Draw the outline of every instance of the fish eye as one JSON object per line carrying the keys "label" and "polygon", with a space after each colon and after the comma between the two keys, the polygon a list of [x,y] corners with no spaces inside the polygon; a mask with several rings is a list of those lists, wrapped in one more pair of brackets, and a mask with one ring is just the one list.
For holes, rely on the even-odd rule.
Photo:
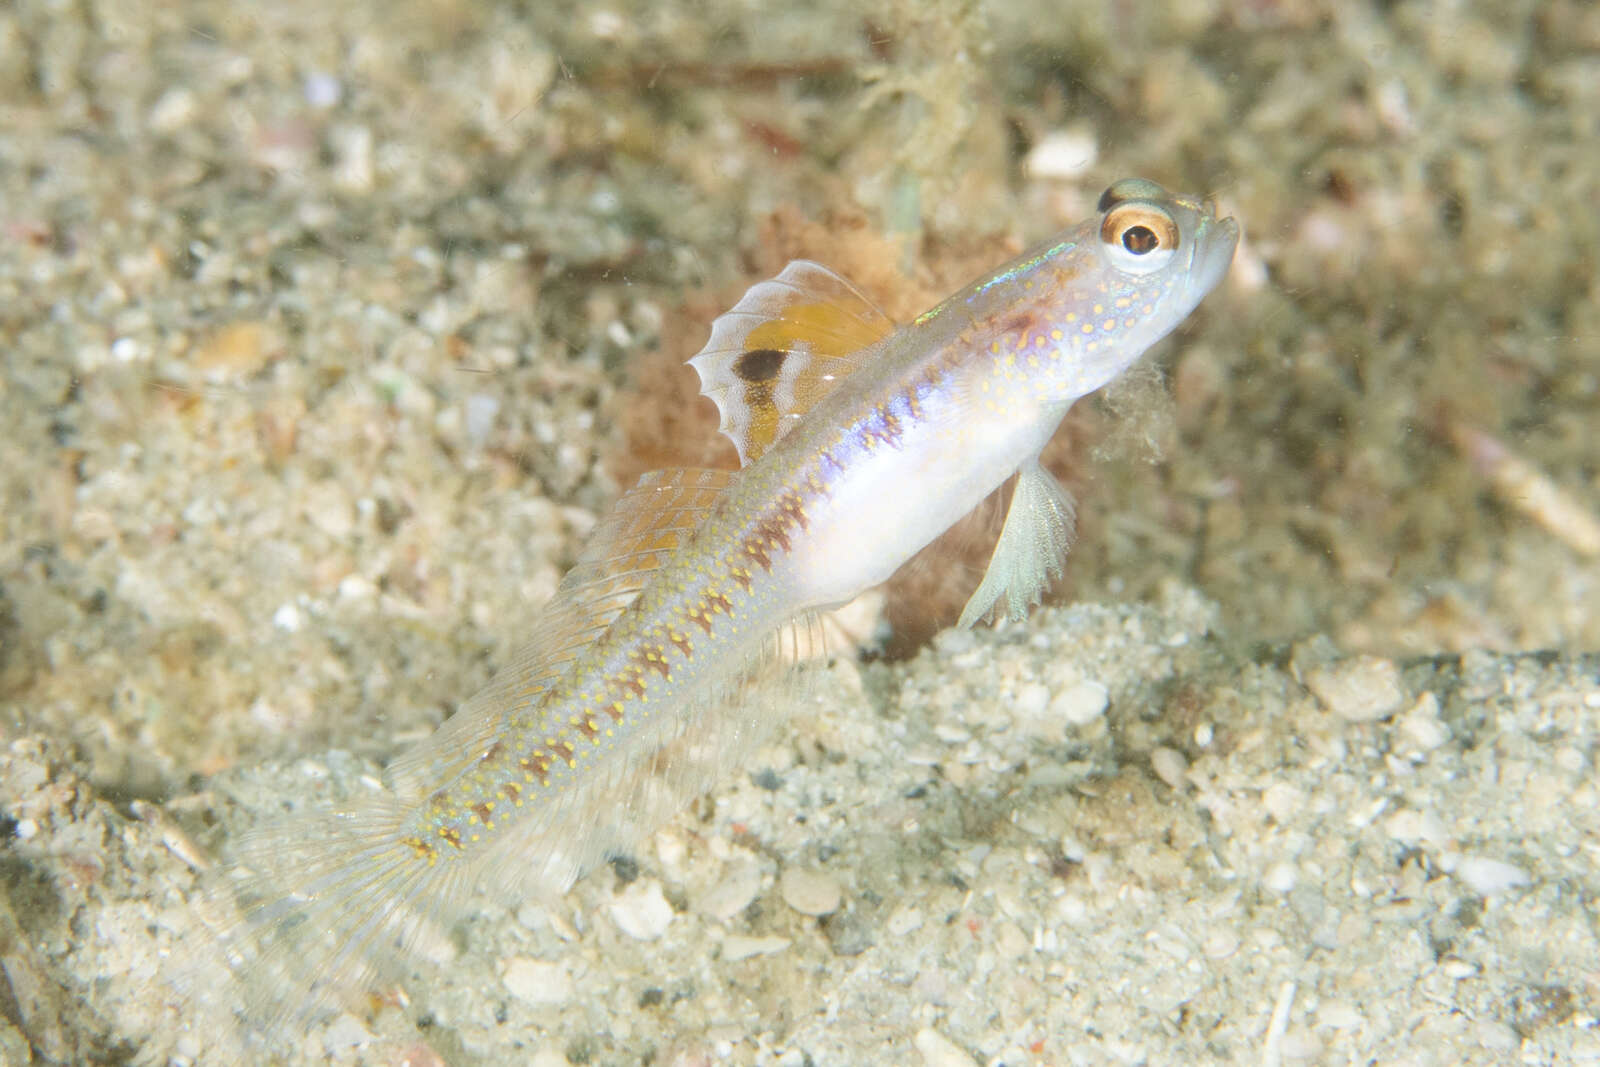
{"label": "fish eye", "polygon": [[1176,222],[1165,209],[1153,203],[1141,201],[1124,201],[1115,204],[1105,213],[1100,230],[1102,245],[1114,265],[1125,272],[1137,274],[1153,274],[1167,265],[1179,247],[1180,237]]}

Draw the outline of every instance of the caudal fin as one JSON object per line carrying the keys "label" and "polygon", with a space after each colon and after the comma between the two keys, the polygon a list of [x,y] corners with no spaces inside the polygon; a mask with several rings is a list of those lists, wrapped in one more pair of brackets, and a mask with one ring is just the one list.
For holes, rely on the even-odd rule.
{"label": "caudal fin", "polygon": [[233,1028],[252,1044],[281,1047],[294,1044],[319,1017],[337,1011],[390,974],[413,952],[433,957],[453,951],[446,932],[468,892],[459,865],[432,863],[405,842],[407,809],[386,791],[343,810],[313,810],[270,822],[235,839],[202,904],[213,935],[208,944],[187,947],[190,958],[180,969],[178,984],[195,1009],[215,1020],[233,1019]]}

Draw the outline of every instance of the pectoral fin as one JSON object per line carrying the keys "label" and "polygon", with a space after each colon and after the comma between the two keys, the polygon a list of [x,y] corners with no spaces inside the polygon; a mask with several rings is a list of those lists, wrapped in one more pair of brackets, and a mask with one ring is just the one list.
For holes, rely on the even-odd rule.
{"label": "pectoral fin", "polygon": [[1050,581],[1062,574],[1063,560],[1073,538],[1075,511],[1072,499],[1034,457],[1019,469],[1010,508],[984,578],[963,609],[958,625],[965,627],[992,616],[1002,595],[1006,600],[1006,613],[1012,620],[1022,620],[1031,604],[1038,602]]}

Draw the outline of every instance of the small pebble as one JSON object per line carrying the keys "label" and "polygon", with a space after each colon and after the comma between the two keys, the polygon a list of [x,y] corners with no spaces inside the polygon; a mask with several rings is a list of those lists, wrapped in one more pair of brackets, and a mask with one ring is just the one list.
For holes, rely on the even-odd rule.
{"label": "small pebble", "polygon": [[334,129],[328,136],[334,155],[332,174],[334,186],[343,192],[361,194],[371,192],[377,175],[374,151],[374,135],[369,127],[362,125],[350,125]]}
{"label": "small pebble", "polygon": [[1495,1020],[1481,1019],[1474,1026],[1475,1035],[1483,1048],[1493,1052],[1509,1054],[1519,1047],[1521,1040],[1514,1029],[1510,1026]]}
{"label": "small pebble", "polygon": [[354,526],[355,514],[354,504],[344,486],[333,480],[329,479],[314,483],[304,491],[304,512],[309,521],[332,540],[343,541],[349,536]]}
{"label": "small pebble", "polygon": [[374,1035],[353,1015],[347,1012],[340,1015],[328,1026],[323,1035],[324,1046],[330,1051],[364,1046],[374,1041]]}
{"label": "small pebble", "polygon": [[1287,893],[1294,889],[1298,880],[1297,870],[1292,863],[1282,862],[1271,866],[1264,876],[1263,883],[1268,890],[1280,893]]}
{"label": "small pebble", "polygon": [[1085,681],[1076,684],[1057,694],[1051,706],[1053,712],[1075,726],[1087,725],[1105,714],[1109,703],[1109,693],[1105,685],[1092,681]]}
{"label": "small pebble", "polygon": [[1278,1047],[1278,1052],[1283,1061],[1296,1062],[1313,1062],[1319,1059],[1323,1048],[1321,1041],[1310,1031],[1303,1026],[1296,1025],[1288,1029]]}
{"label": "small pebble", "polygon": [[872,924],[856,910],[833,913],[822,920],[821,928],[833,952],[840,957],[851,957],[861,954],[874,944]]}
{"label": "small pebble", "polygon": [[468,396],[465,405],[465,427],[467,435],[473,446],[482,447],[488,439],[492,431],[501,406],[499,397],[491,393],[475,393]]}
{"label": "small pebble", "polygon": [[1340,1030],[1356,1030],[1365,1025],[1366,1019],[1354,1006],[1343,1000],[1329,1000],[1324,1002],[1317,1008],[1316,1017],[1318,1025]]}
{"label": "small pebble", "polygon": [[313,71],[305,76],[302,85],[305,101],[314,108],[326,109],[338,105],[343,95],[343,87],[341,81],[333,75],[320,71]]}
{"label": "small pebble", "polygon": [[673,909],[665,897],[659,882],[653,879],[645,879],[632,883],[614,897],[609,909],[613,923],[626,935],[637,940],[646,941],[658,939],[670,925],[674,917]]}
{"label": "small pebble", "polygon": [[1209,932],[1203,940],[1201,948],[1203,952],[1208,958],[1220,960],[1230,957],[1237,951],[1240,943],[1238,936],[1230,930],[1218,929]]}
{"label": "small pebble", "polygon": [[997,924],[994,931],[994,943],[996,951],[1000,958],[1006,960],[1017,960],[1030,950],[1031,943],[1027,936],[1015,922],[1004,921]]}
{"label": "small pebble", "polygon": [[903,938],[921,928],[924,923],[924,916],[920,909],[913,907],[902,907],[893,913],[886,924],[886,928],[893,938]]}
{"label": "small pebble", "polygon": [[1275,782],[1263,791],[1262,802],[1268,813],[1281,825],[1287,825],[1303,805],[1305,797],[1303,791],[1289,783]]}
{"label": "small pebble", "polygon": [[1317,667],[1307,674],[1306,685],[1322,704],[1335,715],[1350,722],[1374,722],[1387,718],[1400,708],[1406,697],[1398,666],[1392,661],[1381,657],[1364,655]]}
{"label": "small pebble", "polygon": [[1006,709],[1016,729],[1024,736],[1049,741],[1061,740],[1063,724],[1060,717],[1052,713],[1050,688],[1041,683],[1031,682],[1019,686],[1014,701],[1009,702]]}
{"label": "small pebble", "polygon": [[1019,687],[1013,707],[1018,714],[1025,717],[1037,715],[1046,710],[1050,699],[1049,689],[1041,683],[1034,682],[1025,684]]}
{"label": "small pebble", "polygon": [[1528,872],[1510,863],[1482,857],[1465,857],[1458,862],[1454,874],[1477,894],[1485,897],[1530,884],[1532,879]]}
{"label": "small pebble", "polygon": [[1439,717],[1439,705],[1437,697],[1431,692],[1424,692],[1412,707],[1397,720],[1397,725],[1402,738],[1412,747],[1423,752],[1434,751],[1450,741],[1450,730]]}
{"label": "small pebble", "polygon": [[697,900],[696,910],[705,915],[725,924],[736,918],[754,901],[761,888],[761,872],[759,863],[752,857],[747,857],[729,863],[722,879]]}
{"label": "small pebble", "polygon": [[197,96],[187,88],[175,88],[163,93],[151,108],[148,121],[152,131],[159,134],[169,135],[189,125],[200,111]]}
{"label": "small pebble", "polygon": [[277,350],[276,337],[263,322],[244,320],[223,326],[201,343],[194,357],[194,364],[203,371],[208,381],[242,380],[256,375]]}
{"label": "small pebble", "polygon": [[826,874],[791,866],[783,872],[779,884],[780,895],[787,905],[799,913],[814,916],[824,916],[837,911],[842,901],[842,891],[838,881]]}
{"label": "small pebble", "polygon": [[1049,131],[1037,142],[1024,158],[1024,169],[1029,177],[1037,179],[1069,179],[1079,177],[1095,165],[1098,157],[1098,143],[1092,130],[1086,126],[1076,126],[1071,128]]}
{"label": "small pebble", "polygon": [[961,1048],[931,1028],[924,1028],[913,1037],[913,1045],[922,1057],[925,1067],[977,1067],[976,1061]]}
{"label": "small pebble", "polygon": [[120,337],[112,342],[110,348],[110,354],[113,360],[122,363],[134,362],[142,358],[146,353],[145,347],[136,339],[128,337]]}
{"label": "small pebble", "polygon": [[721,957],[724,961],[733,962],[761,955],[772,955],[787,949],[791,943],[790,939],[777,936],[757,937],[750,937],[739,935],[731,935],[723,940]]}
{"label": "small pebble", "polygon": [[1152,768],[1158,777],[1171,788],[1180,789],[1184,785],[1188,769],[1188,762],[1181,753],[1169,747],[1162,746],[1152,750],[1150,758]]}
{"label": "small pebble", "polygon": [[1391,838],[1404,844],[1413,845],[1424,843],[1437,845],[1442,844],[1448,839],[1448,831],[1437,816],[1412,809],[1402,809],[1385,820],[1384,828]]}
{"label": "small pebble", "polygon": [[556,1005],[565,1003],[572,997],[573,987],[571,979],[563,964],[518,957],[507,962],[502,981],[508,992],[519,1000],[532,1005]]}

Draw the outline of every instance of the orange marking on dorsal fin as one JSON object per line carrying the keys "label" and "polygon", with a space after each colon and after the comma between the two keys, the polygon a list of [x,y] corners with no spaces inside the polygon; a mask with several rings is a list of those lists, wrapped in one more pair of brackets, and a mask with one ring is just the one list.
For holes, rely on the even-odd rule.
{"label": "orange marking on dorsal fin", "polygon": [[865,354],[895,330],[895,324],[844,278],[815,263],[796,259],[776,277],[752,287],[735,307],[714,322],[711,335],[702,351],[688,361],[700,375],[703,395],[716,402],[721,418],[719,430],[736,445],[743,466],[760,457],[808,411],[864,362]]}

